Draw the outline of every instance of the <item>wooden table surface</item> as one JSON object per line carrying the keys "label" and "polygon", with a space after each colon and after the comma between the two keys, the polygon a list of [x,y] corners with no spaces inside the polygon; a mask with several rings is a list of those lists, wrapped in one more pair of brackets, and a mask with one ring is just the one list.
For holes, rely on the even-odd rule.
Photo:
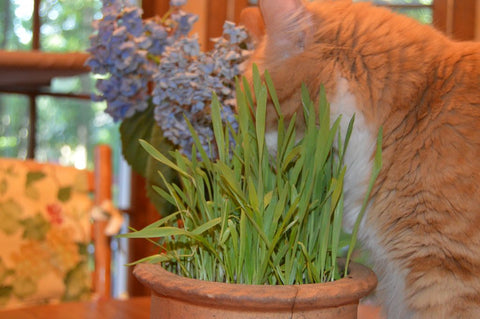
{"label": "wooden table surface", "polygon": [[[137,297],[124,300],[114,300],[80,303],[66,303],[54,305],[37,306],[6,311],[0,311],[0,319],[150,319],[150,297]],[[379,308],[366,305],[359,305],[358,319],[380,319]]]}
{"label": "wooden table surface", "polygon": [[54,305],[48,305],[31,307],[5,311],[0,311],[0,319],[150,319],[150,297],[139,297],[123,300],[114,300],[80,303],[66,303]]}

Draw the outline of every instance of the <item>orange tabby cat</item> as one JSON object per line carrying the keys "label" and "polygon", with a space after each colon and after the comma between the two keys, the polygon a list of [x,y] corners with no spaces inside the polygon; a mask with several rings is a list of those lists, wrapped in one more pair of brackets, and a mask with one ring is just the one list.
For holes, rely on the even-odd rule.
{"label": "orange tabby cat", "polygon": [[[372,194],[368,210],[361,224],[359,239],[371,251],[374,269],[379,277],[377,293],[389,318],[480,318],[480,43],[454,42],[429,26],[421,25],[411,19],[365,3],[352,3],[348,1],[319,1],[310,3],[297,0],[264,0],[259,3],[261,12],[253,8],[243,14],[243,20],[259,43],[251,60],[262,71],[268,69],[277,88],[284,113],[288,115],[300,110],[300,86],[305,83],[312,94],[317,94],[322,83],[325,87],[334,118],[343,113],[343,130],[352,115],[356,113],[356,120],[346,159],[348,173],[345,179],[345,228],[351,229],[358,215],[371,172],[377,132],[382,125],[384,132],[382,169]],[[269,113],[267,142],[275,148],[275,112],[272,108]],[[303,124],[299,121],[296,126],[301,130]]]}

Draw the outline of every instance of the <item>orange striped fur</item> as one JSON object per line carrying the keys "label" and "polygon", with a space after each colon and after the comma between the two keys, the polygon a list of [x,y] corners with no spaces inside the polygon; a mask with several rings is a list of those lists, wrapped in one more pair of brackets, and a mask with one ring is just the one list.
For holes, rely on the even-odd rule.
{"label": "orange striped fur", "polygon": [[[243,20],[259,43],[250,63],[256,63],[262,73],[266,68],[271,74],[285,114],[289,115],[301,109],[299,96],[301,84],[305,83],[312,94],[318,94],[321,83],[325,86],[332,110],[332,116],[356,114],[356,123],[346,161],[350,171],[345,182],[345,228],[350,230],[359,211],[371,171],[376,135],[382,125],[384,131],[383,166],[371,197],[369,209],[361,225],[360,239],[371,252],[373,266],[379,278],[377,293],[388,318],[480,318],[480,44],[472,42],[454,42],[429,26],[422,25],[411,19],[365,3],[352,3],[348,1],[332,1],[302,2],[298,0],[260,0],[260,10],[251,9],[243,14]],[[271,108],[267,124],[271,135],[275,130],[275,112]],[[303,125],[299,120],[296,127],[301,131]]]}

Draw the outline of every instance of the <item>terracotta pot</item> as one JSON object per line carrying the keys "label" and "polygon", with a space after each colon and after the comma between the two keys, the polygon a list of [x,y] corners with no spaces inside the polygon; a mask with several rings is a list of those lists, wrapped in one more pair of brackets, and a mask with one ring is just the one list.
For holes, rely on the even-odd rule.
{"label": "terracotta pot", "polygon": [[185,278],[168,272],[158,265],[148,264],[138,264],[134,270],[134,274],[141,282],[152,290],[151,311],[151,318],[173,319],[186,318],[204,319],[209,318],[223,319],[268,318],[320,318],[324,319],[357,318],[357,309],[360,298],[366,296],[375,288],[377,281],[375,274],[369,269],[359,264],[351,264],[349,277],[337,281],[321,284],[290,285],[286,286],[250,285],[218,283]]}

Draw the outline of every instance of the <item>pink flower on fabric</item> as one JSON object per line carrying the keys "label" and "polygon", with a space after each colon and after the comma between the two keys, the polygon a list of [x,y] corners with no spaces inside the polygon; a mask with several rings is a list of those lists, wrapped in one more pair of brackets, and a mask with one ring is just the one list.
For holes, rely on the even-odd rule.
{"label": "pink flower on fabric", "polygon": [[58,203],[55,203],[47,205],[47,210],[51,223],[60,225],[63,223],[62,208]]}

